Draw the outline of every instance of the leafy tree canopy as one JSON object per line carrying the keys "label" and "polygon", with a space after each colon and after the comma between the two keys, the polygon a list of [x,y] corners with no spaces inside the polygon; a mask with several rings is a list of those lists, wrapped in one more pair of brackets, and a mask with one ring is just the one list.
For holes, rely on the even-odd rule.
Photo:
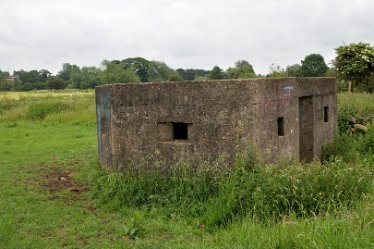
{"label": "leafy tree canopy", "polygon": [[203,76],[208,74],[208,71],[201,69],[184,69],[180,68],[176,70],[182,78],[184,80],[193,80],[197,78],[198,77]]}
{"label": "leafy tree canopy", "polygon": [[138,77],[130,68],[126,69],[118,62],[114,61],[111,62],[107,60],[103,60],[102,64],[104,68],[101,75],[102,77],[102,83],[106,84],[111,83],[131,83],[140,82],[140,80]]}
{"label": "leafy tree canopy", "polygon": [[82,67],[80,73],[73,73],[71,79],[71,86],[69,87],[81,89],[93,88],[98,85],[100,85],[102,81],[101,76],[102,76],[102,72],[99,68],[92,66],[90,67]]}
{"label": "leafy tree canopy", "polygon": [[58,77],[54,76],[52,77],[50,77],[46,83],[48,89],[54,89],[58,90],[60,89],[64,89],[66,85],[65,82],[65,81]]}
{"label": "leafy tree canopy", "polygon": [[169,67],[163,62],[157,61],[152,61],[149,63],[148,74],[148,81],[153,82],[165,81],[172,80],[181,80],[180,74]]}
{"label": "leafy tree canopy", "polygon": [[24,91],[36,89],[44,89],[46,85],[45,84],[45,83],[49,78],[51,74],[48,70],[43,69],[39,71],[37,70],[32,70],[28,71],[22,70],[14,71],[12,76],[7,82],[7,86],[11,85],[11,89],[13,90],[20,91]]}
{"label": "leafy tree canopy", "polygon": [[288,75],[288,76],[293,77],[300,77],[301,75],[301,65],[299,64],[292,64],[294,65],[290,65],[286,67],[286,71]]}
{"label": "leafy tree canopy", "polygon": [[254,70],[252,65],[247,61],[245,60],[237,60],[239,61],[235,62],[235,67],[231,67],[227,69],[227,73],[229,78],[233,78],[235,79],[242,78],[252,78],[256,77],[256,74]]}
{"label": "leafy tree canopy", "polygon": [[52,74],[47,70],[43,69],[39,71],[37,70],[26,71],[24,70],[14,71],[13,75],[16,76],[17,80],[18,78],[22,84],[27,84],[25,83],[34,84],[40,82],[46,82],[49,77]]}
{"label": "leafy tree canopy", "polygon": [[70,64],[68,63],[64,63],[63,66],[62,71],[59,71],[57,75],[57,76],[65,81],[69,81],[74,73],[80,73],[80,69],[79,66]]}
{"label": "leafy tree canopy", "polygon": [[226,78],[226,76],[224,72],[220,67],[216,66],[214,66],[211,71],[210,71],[208,75],[209,79],[222,79]]}
{"label": "leafy tree canopy", "polygon": [[134,57],[132,58],[128,58],[121,61],[122,66],[126,69],[130,69],[129,68],[133,70],[142,82],[147,82],[148,80],[148,75],[149,65],[151,62],[141,57]]}
{"label": "leafy tree canopy", "polygon": [[10,75],[9,72],[3,71],[0,70],[0,90],[7,91],[11,90],[12,86],[11,82],[8,79]]}
{"label": "leafy tree canopy", "polygon": [[39,78],[40,82],[46,82],[52,74],[51,73],[51,72],[45,69],[43,69],[38,72],[39,74]]}
{"label": "leafy tree canopy", "polygon": [[365,90],[374,90],[374,84],[373,80],[374,74],[374,47],[367,43],[363,43],[352,43],[348,45],[344,45],[340,46],[335,49],[336,53],[336,57],[333,63],[335,67],[337,74],[341,79],[349,81],[353,81],[356,85],[360,86]]}
{"label": "leafy tree canopy", "polygon": [[2,82],[6,80],[7,80],[7,79],[9,76],[9,72],[7,72],[0,70],[0,82]]}
{"label": "leafy tree canopy", "polygon": [[327,70],[328,70],[328,66],[326,64],[322,55],[318,54],[310,54],[305,57],[301,62],[301,76],[306,77],[319,77],[324,76]]}
{"label": "leafy tree canopy", "polygon": [[274,78],[278,78],[287,77],[288,75],[286,71],[284,71],[286,70],[280,67],[280,66],[273,63],[270,67],[270,72],[267,76],[267,77]]}

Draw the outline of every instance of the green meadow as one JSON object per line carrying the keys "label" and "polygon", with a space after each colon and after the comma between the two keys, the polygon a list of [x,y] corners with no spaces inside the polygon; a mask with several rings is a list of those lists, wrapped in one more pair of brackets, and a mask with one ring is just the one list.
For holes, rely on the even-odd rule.
{"label": "green meadow", "polygon": [[[282,162],[277,165],[267,165],[251,151],[237,157],[233,167],[222,171],[216,169],[227,167],[218,163],[203,166],[197,171],[185,164],[176,165],[171,171],[161,173],[156,169],[147,172],[133,169],[123,172],[111,172],[101,169],[97,157],[97,147],[94,90],[65,90],[61,91],[36,91],[24,93],[10,92],[0,92],[0,248],[239,248],[318,248],[374,248],[374,94],[354,93],[339,93],[338,98],[338,130],[334,143],[323,147],[323,161],[304,165],[297,162]],[[357,129],[357,124],[365,126],[367,131]]]}

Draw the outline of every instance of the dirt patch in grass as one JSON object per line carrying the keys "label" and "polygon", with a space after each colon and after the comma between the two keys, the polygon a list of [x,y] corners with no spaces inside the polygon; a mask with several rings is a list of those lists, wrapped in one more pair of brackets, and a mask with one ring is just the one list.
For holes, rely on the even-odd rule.
{"label": "dirt patch in grass", "polygon": [[57,167],[52,167],[48,172],[44,177],[45,177],[42,185],[44,189],[45,189],[50,192],[53,193],[61,192],[65,190],[69,190],[70,192],[77,193],[84,192],[89,190],[88,186],[84,184],[76,182],[72,177],[72,172],[67,170],[62,169]]}

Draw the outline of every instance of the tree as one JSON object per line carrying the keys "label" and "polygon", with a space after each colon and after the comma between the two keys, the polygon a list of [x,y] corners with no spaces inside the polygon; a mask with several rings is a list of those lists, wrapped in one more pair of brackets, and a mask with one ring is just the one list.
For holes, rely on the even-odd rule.
{"label": "tree", "polygon": [[286,71],[289,77],[300,77],[301,75],[301,65],[299,64],[292,64],[294,65],[290,65],[286,67]]}
{"label": "tree", "polygon": [[211,71],[210,71],[208,76],[210,80],[211,79],[222,79],[226,78],[226,76],[222,69],[219,67],[218,66],[214,66]]}
{"label": "tree", "polygon": [[64,89],[66,85],[65,81],[58,77],[54,76],[52,77],[50,77],[46,83],[47,88],[50,89],[56,89],[54,90]]}
{"label": "tree", "polygon": [[101,84],[101,80],[100,76],[101,70],[98,68],[93,66],[91,67],[82,67],[81,72],[81,83],[80,85],[81,89],[93,88],[96,86]]}
{"label": "tree", "polygon": [[44,89],[45,87],[45,83],[50,76],[50,72],[46,70],[43,69],[39,71],[37,70],[26,71],[24,70],[14,71],[13,74],[14,79],[15,77],[14,86],[14,90],[27,91],[27,90],[40,89]]}
{"label": "tree", "polygon": [[72,88],[83,89],[93,88],[96,86],[101,84],[101,79],[102,73],[100,69],[96,67],[92,66],[90,67],[82,67],[79,73],[77,72],[72,74],[71,77],[71,84],[68,86]]}
{"label": "tree", "polygon": [[352,43],[348,45],[342,45],[335,49],[337,55],[333,62],[334,67],[335,66],[337,74],[340,79],[348,81],[353,82],[355,86],[362,90],[366,90],[372,92],[374,91],[374,83],[373,79],[374,75],[374,47],[367,43],[363,43]]}
{"label": "tree", "polygon": [[62,70],[58,72],[57,76],[61,79],[65,81],[70,81],[71,77],[74,73],[79,73],[80,71],[80,70],[79,66],[75,65],[72,65],[68,63],[64,63],[63,66]]}
{"label": "tree", "polygon": [[0,81],[0,91],[8,91],[12,90],[13,86],[13,82],[10,80],[3,80],[5,81]]}
{"label": "tree", "polygon": [[149,63],[148,74],[148,81],[154,82],[172,80],[172,79],[176,80],[180,80],[181,78],[179,74],[175,71],[169,67],[163,62],[157,61],[152,61]]}
{"label": "tree", "polygon": [[253,67],[248,61],[244,60],[237,60],[239,61],[235,62],[235,67],[231,67],[227,69],[227,73],[229,78],[239,79],[240,78],[252,78],[256,77],[256,74],[253,68]]}
{"label": "tree", "polygon": [[24,84],[28,83],[31,84],[38,82],[39,82],[39,72],[36,70],[27,71],[23,70],[18,70],[20,71],[14,71],[14,73],[13,74],[18,76],[19,80]]}
{"label": "tree", "polygon": [[280,66],[273,63],[270,67],[270,72],[267,76],[267,77],[274,78],[278,78],[287,77],[288,75],[286,71],[284,71],[286,70],[280,67]]}
{"label": "tree", "polygon": [[38,72],[39,74],[39,81],[42,82],[46,82],[49,78],[51,76],[51,72],[47,71],[49,70],[43,69]]}
{"label": "tree", "polygon": [[178,72],[174,71],[170,73],[168,80],[171,81],[181,81],[182,79]]}
{"label": "tree", "polygon": [[9,72],[1,71],[0,69],[0,91],[7,91],[11,90],[12,86],[12,82],[8,79],[10,75],[9,76]]}
{"label": "tree", "polygon": [[204,76],[204,75],[208,74],[208,71],[201,69],[184,69],[180,68],[176,70],[179,74],[183,80],[193,80],[200,76]]}
{"label": "tree", "polygon": [[0,82],[2,82],[8,79],[9,75],[9,72],[4,71],[0,70]]}
{"label": "tree", "polygon": [[140,80],[136,74],[131,70],[131,68],[126,69],[121,65],[119,61],[118,62],[114,61],[111,62],[105,59],[102,63],[104,69],[101,73],[101,82],[105,84],[114,83],[133,83],[140,82]]}
{"label": "tree", "polygon": [[305,57],[301,62],[301,76],[306,77],[319,77],[324,76],[328,68],[326,64],[322,55],[318,54],[310,54]]}
{"label": "tree", "polygon": [[133,70],[142,82],[146,82],[149,81],[148,78],[148,70],[150,62],[150,61],[147,60],[141,57],[135,57],[133,58],[128,58],[121,61],[122,66],[126,69],[130,69],[129,68]]}

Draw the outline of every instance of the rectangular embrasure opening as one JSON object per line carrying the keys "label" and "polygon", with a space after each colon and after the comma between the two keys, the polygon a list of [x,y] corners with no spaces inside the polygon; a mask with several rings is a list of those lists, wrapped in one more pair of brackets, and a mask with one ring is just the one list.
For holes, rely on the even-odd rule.
{"label": "rectangular embrasure opening", "polygon": [[172,123],[173,127],[173,139],[176,140],[187,140],[188,138],[188,123],[183,123],[179,122],[177,123]]}
{"label": "rectangular embrasure opening", "polygon": [[278,129],[278,136],[284,136],[284,118],[282,117],[278,117],[277,121]]}
{"label": "rectangular embrasure opening", "polygon": [[325,106],[324,109],[324,122],[328,122],[328,116],[329,110],[328,106]]}

